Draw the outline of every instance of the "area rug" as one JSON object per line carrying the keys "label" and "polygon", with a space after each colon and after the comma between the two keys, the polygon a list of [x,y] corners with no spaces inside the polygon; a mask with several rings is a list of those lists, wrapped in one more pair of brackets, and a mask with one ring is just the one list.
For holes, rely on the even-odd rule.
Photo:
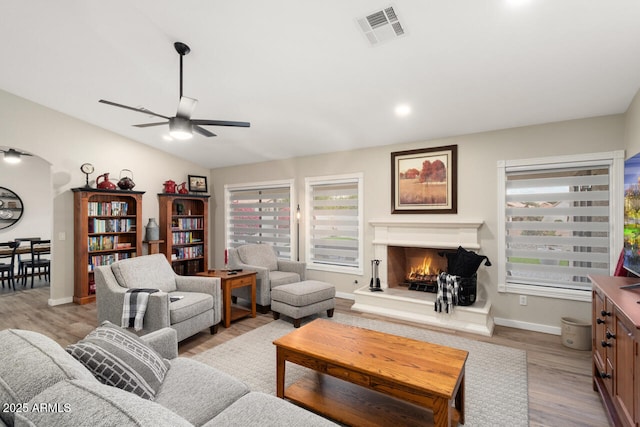
{"label": "area rug", "polygon": [[[435,332],[419,328],[336,313],[331,320],[345,324],[379,331],[465,350],[469,352],[466,366],[465,427],[486,426],[528,426],[527,364],[525,351],[468,339],[449,334]],[[243,381],[253,390],[275,395],[276,381],[276,352],[272,341],[294,330],[292,323],[281,319],[270,323],[195,356],[195,359],[226,372]],[[287,364],[286,387],[309,370],[290,363]]]}

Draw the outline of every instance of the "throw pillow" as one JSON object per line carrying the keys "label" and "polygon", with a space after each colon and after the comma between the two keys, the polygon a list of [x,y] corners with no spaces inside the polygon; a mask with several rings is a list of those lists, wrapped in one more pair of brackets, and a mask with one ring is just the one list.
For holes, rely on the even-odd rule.
{"label": "throw pillow", "polygon": [[487,256],[479,255],[472,251],[468,251],[460,246],[457,251],[453,267],[448,273],[463,277],[472,277],[477,271],[484,260],[486,266],[492,266]]}
{"label": "throw pillow", "polygon": [[102,325],[90,333],[82,340],[67,347],[66,351],[83,364],[102,383],[128,391],[148,400],[153,400],[163,381],[170,365],[161,356],[135,335],[105,320]]}

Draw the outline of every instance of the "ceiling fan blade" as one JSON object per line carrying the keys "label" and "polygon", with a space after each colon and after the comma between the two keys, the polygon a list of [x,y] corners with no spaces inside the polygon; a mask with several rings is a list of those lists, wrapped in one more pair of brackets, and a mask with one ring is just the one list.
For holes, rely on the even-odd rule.
{"label": "ceiling fan blade", "polygon": [[5,153],[13,154],[19,156],[32,156],[34,155],[25,152],[21,152],[12,148],[7,149],[9,150],[0,150],[0,152]]}
{"label": "ceiling fan blade", "polygon": [[158,122],[156,123],[137,124],[132,126],[137,127],[141,128],[161,125],[165,125],[169,123],[167,122]]}
{"label": "ceiling fan blade", "polygon": [[194,119],[190,121],[195,125],[204,125],[221,126],[244,127],[250,127],[250,123],[248,122],[227,121],[221,120],[212,120]]}
{"label": "ceiling fan blade", "polygon": [[198,101],[195,99],[182,96],[180,100],[177,112],[176,117],[187,118],[185,119],[190,119],[193,112],[194,111]]}
{"label": "ceiling fan blade", "polygon": [[192,128],[194,132],[196,132],[206,137],[210,137],[217,136],[217,135],[209,131],[208,130],[196,125],[195,124]]}
{"label": "ceiling fan blade", "polygon": [[158,114],[149,110],[145,108],[138,108],[132,107],[101,99],[100,98],[99,102],[102,103],[109,105],[134,111],[146,114],[152,115],[163,118],[168,120],[170,118],[163,115]]}

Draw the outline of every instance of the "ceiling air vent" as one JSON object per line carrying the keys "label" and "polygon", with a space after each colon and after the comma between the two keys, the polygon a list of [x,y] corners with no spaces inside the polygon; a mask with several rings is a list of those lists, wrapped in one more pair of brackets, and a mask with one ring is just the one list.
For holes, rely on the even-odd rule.
{"label": "ceiling air vent", "polygon": [[364,34],[373,47],[379,44],[405,35],[405,31],[393,7],[390,6],[381,10],[372,13],[362,18],[357,19],[359,25]]}

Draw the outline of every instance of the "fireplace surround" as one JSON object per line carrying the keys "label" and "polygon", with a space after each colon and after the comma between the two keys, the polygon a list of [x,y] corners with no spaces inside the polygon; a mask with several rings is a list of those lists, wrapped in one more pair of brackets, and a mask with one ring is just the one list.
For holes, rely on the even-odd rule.
{"label": "fireplace surround", "polygon": [[478,232],[484,221],[476,219],[449,218],[443,219],[426,220],[414,219],[386,219],[372,220],[368,223],[374,228],[373,250],[374,258],[380,260],[379,273],[381,292],[371,292],[368,285],[354,291],[355,301],[353,310],[457,330],[470,332],[488,336],[492,335],[494,324],[491,314],[491,304],[484,289],[485,284],[478,280],[477,302],[470,306],[456,306],[451,314],[435,312],[434,308],[436,293],[409,290],[404,278],[406,267],[426,258],[425,253],[435,254],[434,270],[446,268],[446,259],[438,256],[437,252],[454,251],[460,246],[468,250],[479,251]]}

